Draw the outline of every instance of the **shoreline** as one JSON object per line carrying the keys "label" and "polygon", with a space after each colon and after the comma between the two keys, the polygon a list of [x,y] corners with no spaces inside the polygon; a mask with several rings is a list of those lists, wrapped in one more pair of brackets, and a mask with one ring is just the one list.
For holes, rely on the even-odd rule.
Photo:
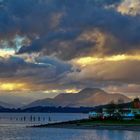
{"label": "shoreline", "polygon": [[126,123],[122,124],[118,123],[117,125],[116,121],[114,124],[113,122],[111,123],[101,121],[99,122],[94,121],[87,119],[83,119],[81,120],[68,121],[64,122],[51,123],[40,125],[29,126],[27,127],[38,128],[58,128],[73,129],[86,129],[101,130],[115,130],[130,131],[140,131],[140,123],[136,124]]}

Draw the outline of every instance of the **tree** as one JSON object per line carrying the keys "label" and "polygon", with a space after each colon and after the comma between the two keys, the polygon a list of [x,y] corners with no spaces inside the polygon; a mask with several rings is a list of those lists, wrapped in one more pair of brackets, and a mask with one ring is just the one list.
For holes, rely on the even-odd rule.
{"label": "tree", "polygon": [[108,105],[107,108],[107,112],[110,114],[114,113],[115,110],[117,106],[116,105],[114,102],[115,101],[111,101]]}
{"label": "tree", "polygon": [[135,98],[132,102],[132,108],[140,109],[140,99],[139,98]]}
{"label": "tree", "polygon": [[121,98],[119,98],[116,106],[117,106],[117,108],[119,112],[123,112],[123,105],[122,105],[124,102],[125,101]]}

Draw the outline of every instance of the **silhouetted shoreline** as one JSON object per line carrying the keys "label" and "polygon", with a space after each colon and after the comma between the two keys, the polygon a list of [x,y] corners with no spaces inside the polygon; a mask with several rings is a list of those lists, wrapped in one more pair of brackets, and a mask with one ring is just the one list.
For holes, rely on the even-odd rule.
{"label": "silhouetted shoreline", "polygon": [[[109,104],[105,104],[107,105],[101,105],[93,107],[81,107],[83,106],[79,107],[65,107],[57,106],[59,107],[53,106],[38,106],[27,108],[8,108],[0,107],[0,113],[89,113],[91,111],[101,112],[102,110],[102,108],[108,108]],[[122,107],[125,108],[129,108],[131,104],[131,102],[127,103],[119,104],[119,107],[122,108]]]}
{"label": "silhouetted shoreline", "polygon": [[83,120],[78,120],[63,122],[54,123],[50,123],[42,125],[29,126],[29,127],[38,128],[58,128],[75,129],[89,129],[106,130],[117,130],[134,131],[140,131],[140,121],[138,124],[134,124],[137,123],[132,121],[133,122],[128,123],[128,121],[122,122],[113,121],[111,123],[109,122],[99,121],[95,121],[87,119],[81,119]]}

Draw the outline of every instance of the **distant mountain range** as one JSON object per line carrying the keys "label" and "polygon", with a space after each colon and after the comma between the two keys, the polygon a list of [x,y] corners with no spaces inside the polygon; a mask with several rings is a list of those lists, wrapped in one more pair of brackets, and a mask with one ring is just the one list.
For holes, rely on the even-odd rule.
{"label": "distant mountain range", "polygon": [[110,94],[106,92],[103,90],[96,88],[86,88],[77,93],[63,93],[58,95],[54,98],[48,98],[40,100],[35,101],[31,103],[26,106],[23,107],[26,108],[27,108],[39,106],[51,106],[49,107],[53,106],[58,107],[58,106],[65,107],[81,107],[79,106],[86,107],[93,107],[95,106],[107,104],[111,102],[111,101],[118,102],[119,98],[120,99],[124,101],[124,103],[132,101],[129,98],[124,95],[117,93]]}
{"label": "distant mountain range", "polygon": [[13,108],[16,107],[12,104],[7,103],[0,101],[0,108]]}
{"label": "distant mountain range", "polygon": [[0,106],[3,106],[7,108],[18,108],[26,105],[36,100],[37,100],[37,98],[33,99],[29,97],[26,97],[22,95],[13,93],[8,93],[10,94],[6,93],[6,94],[1,93],[0,96]]}

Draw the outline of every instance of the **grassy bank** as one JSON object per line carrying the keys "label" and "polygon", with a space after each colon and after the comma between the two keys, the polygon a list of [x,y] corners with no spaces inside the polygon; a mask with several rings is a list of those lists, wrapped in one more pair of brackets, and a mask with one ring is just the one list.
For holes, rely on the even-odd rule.
{"label": "grassy bank", "polygon": [[32,126],[32,127],[49,128],[59,128],[76,129],[91,129],[108,130],[125,130],[136,131],[140,131],[140,120],[98,120],[82,119],[84,120],[79,120],[63,122],[55,123],[51,123],[43,125]]}

